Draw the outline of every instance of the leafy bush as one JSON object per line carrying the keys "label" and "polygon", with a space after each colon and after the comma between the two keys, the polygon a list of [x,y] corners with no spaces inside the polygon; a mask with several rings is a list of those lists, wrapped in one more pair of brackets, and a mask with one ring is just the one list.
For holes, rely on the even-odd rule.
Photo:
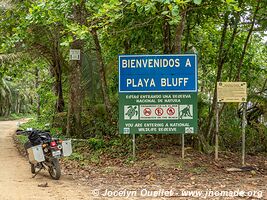
{"label": "leafy bush", "polygon": [[247,151],[250,153],[267,152],[267,128],[266,126],[262,124],[257,124],[255,123],[251,125],[246,127],[246,139]]}
{"label": "leafy bush", "polygon": [[[238,108],[237,104],[228,104],[224,112],[220,119],[220,126],[219,133],[221,142],[220,147],[229,150],[240,151],[242,146],[242,131],[241,127],[242,123],[241,116],[238,116]],[[249,153],[267,152],[267,127],[263,124],[258,123],[251,121],[250,124],[246,126],[246,151]]]}
{"label": "leafy bush", "polygon": [[28,137],[24,135],[17,135],[18,142],[21,144],[25,144],[28,140]]}
{"label": "leafy bush", "polygon": [[90,138],[89,140],[88,138],[88,143],[89,143],[92,149],[97,150],[105,147],[105,143],[103,139],[94,138]]}
{"label": "leafy bush", "polygon": [[67,158],[70,160],[83,161],[84,159],[83,155],[77,152],[74,152],[71,154],[72,155]]}
{"label": "leafy bush", "polygon": [[50,128],[45,125],[49,123],[46,121],[41,120],[39,119],[40,120],[34,119],[32,119],[27,122],[20,125],[20,129],[21,127],[24,131],[25,130],[28,128],[36,129],[41,130],[46,130],[44,129],[48,130],[46,129]]}
{"label": "leafy bush", "polygon": [[107,113],[105,112],[105,108],[103,104],[98,104],[96,105],[91,107],[85,112],[83,112],[82,119],[83,132],[83,136],[84,138],[97,137],[109,136],[116,135],[117,133],[117,121],[114,116],[116,113],[115,111],[111,113]]}

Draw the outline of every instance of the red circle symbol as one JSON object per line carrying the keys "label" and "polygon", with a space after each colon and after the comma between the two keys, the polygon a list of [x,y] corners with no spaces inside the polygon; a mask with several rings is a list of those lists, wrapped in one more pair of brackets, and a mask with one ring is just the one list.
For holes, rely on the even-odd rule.
{"label": "red circle symbol", "polygon": [[169,107],[167,110],[167,114],[171,116],[175,114],[175,109],[173,107]]}
{"label": "red circle symbol", "polygon": [[163,109],[161,108],[156,108],[155,110],[155,114],[158,116],[162,116],[163,112]]}
{"label": "red circle symbol", "polygon": [[145,116],[150,116],[151,114],[151,109],[149,108],[144,108],[143,112]]}

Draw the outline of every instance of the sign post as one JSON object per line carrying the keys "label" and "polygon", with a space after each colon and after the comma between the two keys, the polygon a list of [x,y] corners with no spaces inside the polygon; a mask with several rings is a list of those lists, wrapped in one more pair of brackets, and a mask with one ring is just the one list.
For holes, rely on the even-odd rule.
{"label": "sign post", "polygon": [[218,158],[219,144],[219,104],[220,103],[216,102],[216,108],[215,106],[216,112],[216,124],[215,139],[215,159],[217,162]]}
{"label": "sign post", "polygon": [[182,159],[186,158],[185,157],[185,151],[184,138],[184,134],[182,134]]}
{"label": "sign post", "polygon": [[133,141],[133,158],[135,161],[136,155],[135,151],[136,145],[135,138],[135,134],[133,134],[132,143]]}
{"label": "sign post", "polygon": [[[195,54],[180,54],[178,55],[119,55],[119,133],[124,134],[133,134],[133,139],[135,134],[184,134],[197,133],[197,58]],[[135,153],[135,149],[133,146],[133,153]],[[184,153],[184,146],[182,150]]]}
{"label": "sign post", "polygon": [[[218,82],[217,85],[217,104],[221,102],[236,102],[240,103],[243,102],[242,109],[242,164],[244,167],[245,163],[245,136],[246,116],[246,111],[247,91],[247,83],[245,82]],[[216,107],[216,134],[215,155],[215,160],[219,159],[218,158],[218,140],[217,135],[219,135],[218,131],[219,127],[219,122],[218,111],[219,113],[217,106]]]}
{"label": "sign post", "polygon": [[245,137],[246,139],[245,134],[246,118],[246,105],[248,104],[244,103],[243,102],[243,106],[242,119],[242,166],[245,166]]}

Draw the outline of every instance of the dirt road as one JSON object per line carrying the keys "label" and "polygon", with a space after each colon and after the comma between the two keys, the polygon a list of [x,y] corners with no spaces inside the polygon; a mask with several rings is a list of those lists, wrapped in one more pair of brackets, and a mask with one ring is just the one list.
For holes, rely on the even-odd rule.
{"label": "dirt road", "polygon": [[[90,197],[91,191],[89,187],[81,185],[70,177],[64,174],[59,181],[52,180],[49,176],[47,172],[42,172],[32,179],[32,175],[30,171],[30,167],[26,159],[21,156],[18,152],[14,144],[12,139],[12,135],[16,129],[16,121],[1,121],[0,124],[0,200],[34,200],[45,199],[68,200],[91,199],[95,199],[92,197]],[[48,183],[48,187],[40,187],[37,185]]]}

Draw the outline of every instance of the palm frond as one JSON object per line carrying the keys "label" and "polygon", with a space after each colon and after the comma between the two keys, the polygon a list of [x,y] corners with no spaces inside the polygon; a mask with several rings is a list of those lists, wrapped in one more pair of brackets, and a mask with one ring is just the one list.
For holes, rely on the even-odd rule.
{"label": "palm frond", "polygon": [[13,6],[11,0],[0,0],[0,10],[5,10],[12,9]]}
{"label": "palm frond", "polygon": [[20,52],[16,53],[4,54],[0,54],[0,62],[2,63],[15,61],[22,58],[24,55],[24,53]]}

